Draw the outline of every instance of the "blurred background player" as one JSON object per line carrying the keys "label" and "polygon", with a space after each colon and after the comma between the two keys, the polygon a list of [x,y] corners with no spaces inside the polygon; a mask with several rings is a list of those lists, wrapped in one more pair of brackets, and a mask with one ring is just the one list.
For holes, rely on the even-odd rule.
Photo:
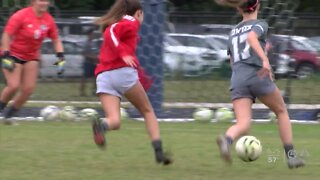
{"label": "blurred background player", "polygon": [[[0,111],[3,111],[9,101],[13,99],[12,103],[3,113],[5,120],[5,124],[12,124],[15,122],[11,118],[25,103],[33,92],[36,86],[38,75],[40,47],[44,39],[48,37],[52,39],[57,55],[58,60],[55,64],[61,67],[63,66],[64,62],[63,46],[59,38],[56,25],[52,16],[47,12],[49,4],[49,0],[31,0],[31,6],[20,10],[11,16],[7,23],[2,36],[2,55],[1,62],[2,68],[6,81],[6,87],[2,90],[0,98]],[[63,73],[63,68],[61,68],[59,73]]]}
{"label": "blurred background player", "polygon": [[243,21],[238,24],[231,32],[229,38],[229,52],[232,68],[231,86],[230,88],[232,100],[237,122],[226,131],[225,135],[222,135],[217,138],[217,142],[220,149],[221,156],[226,162],[231,162],[230,147],[233,141],[242,135],[246,134],[250,130],[251,116],[252,112],[251,107],[257,97],[261,102],[267,106],[277,115],[280,135],[288,161],[287,162],[289,168],[295,168],[303,166],[304,162],[295,155],[292,143],[292,133],[291,124],[285,104],[280,92],[273,80],[270,64],[265,52],[267,31],[268,31],[268,24],[265,22],[257,19],[258,13],[260,6],[259,0],[249,0],[237,8],[243,17]]}
{"label": "blurred background player", "polygon": [[95,120],[92,125],[95,143],[102,148],[106,145],[104,133],[108,131],[120,129],[120,101],[123,95],[140,111],[144,118],[146,125],[155,153],[156,162],[166,165],[171,163],[171,159],[163,152],[158,123],[153,109],[149,101],[143,86],[139,81],[139,76],[138,74],[141,69],[136,54],[136,48],[139,37],[138,32],[141,24],[144,18],[142,7],[139,0],[117,0],[107,14],[98,20],[98,24],[102,26],[104,30],[103,36],[104,40],[100,52],[100,62],[97,66],[95,73],[97,77],[96,79],[97,85],[97,93],[107,116],[105,120],[101,122],[99,119]]}
{"label": "blurred background player", "polygon": [[[84,72],[80,82],[80,96],[86,96],[86,84],[88,80],[89,79],[94,77],[94,73],[98,59],[98,53],[94,48],[94,44],[93,39],[95,38],[94,33],[95,30],[93,28],[91,29],[90,29],[86,32],[87,36],[87,40],[84,45],[83,53],[84,59],[83,68],[83,72]],[[91,94],[95,95],[96,85],[96,84],[95,80],[92,80]]]}

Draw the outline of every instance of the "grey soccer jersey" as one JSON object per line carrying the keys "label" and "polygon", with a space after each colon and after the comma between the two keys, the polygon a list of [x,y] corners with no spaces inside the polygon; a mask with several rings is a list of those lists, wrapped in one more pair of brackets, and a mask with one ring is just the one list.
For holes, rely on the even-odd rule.
{"label": "grey soccer jersey", "polygon": [[268,26],[264,21],[258,20],[251,20],[249,21],[241,22],[231,31],[228,44],[229,50],[230,55],[233,61],[232,71],[232,75],[230,83],[231,98],[234,100],[240,98],[249,98],[254,101],[256,97],[259,97],[270,93],[274,91],[276,87],[272,80],[267,76],[261,79],[257,73],[261,68],[262,62],[258,56],[250,46],[247,41],[247,36],[250,31],[254,31],[258,35],[258,39],[260,43],[261,47],[265,48],[266,44],[266,38],[267,34]]}
{"label": "grey soccer jersey", "polygon": [[255,65],[260,66],[262,66],[262,62],[258,56],[250,46],[247,41],[247,36],[250,31],[254,31],[258,36],[258,39],[261,45],[261,47],[265,48],[268,28],[268,24],[265,22],[261,20],[250,20],[248,21],[242,22],[235,26],[235,28],[230,32],[228,44],[229,53],[234,63],[238,63],[238,62]]}

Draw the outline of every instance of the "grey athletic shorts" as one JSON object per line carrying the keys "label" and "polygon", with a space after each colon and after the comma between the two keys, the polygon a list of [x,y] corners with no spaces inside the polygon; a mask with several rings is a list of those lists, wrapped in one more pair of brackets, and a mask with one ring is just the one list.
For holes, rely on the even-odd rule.
{"label": "grey athletic shorts", "polygon": [[233,70],[233,74],[231,80],[231,85],[230,89],[231,93],[231,99],[233,100],[243,98],[249,98],[253,100],[255,103],[255,99],[262,96],[267,95],[273,92],[276,88],[276,86],[272,80],[268,77],[261,79],[258,77],[257,73],[260,68],[254,67],[244,64],[240,64],[234,67],[238,69]]}
{"label": "grey athletic shorts", "polygon": [[98,75],[96,79],[97,89],[96,93],[99,94],[99,93],[103,93],[112,95],[117,96],[122,99],[123,94],[129,90],[132,87],[139,81],[138,77],[138,73],[136,69],[129,67],[123,67],[125,68],[121,68],[113,70],[103,72]]}

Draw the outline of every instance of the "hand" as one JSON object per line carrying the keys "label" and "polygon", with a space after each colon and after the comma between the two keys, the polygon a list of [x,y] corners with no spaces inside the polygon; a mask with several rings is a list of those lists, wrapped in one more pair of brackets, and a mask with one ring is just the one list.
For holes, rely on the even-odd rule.
{"label": "hand", "polygon": [[5,51],[3,54],[3,56],[1,58],[1,64],[2,68],[6,69],[11,72],[15,69],[15,63],[14,59],[10,56],[10,52],[9,51]]}
{"label": "hand", "polygon": [[273,82],[273,75],[271,67],[268,60],[265,60],[264,62],[263,60],[262,67],[258,72],[258,75],[260,79],[263,79],[266,75],[267,77],[268,75]]}
{"label": "hand", "polygon": [[130,56],[126,56],[122,58],[125,63],[131,67],[136,68],[137,66],[134,60],[134,57]]}
{"label": "hand", "polygon": [[64,73],[64,69],[65,63],[64,54],[60,52],[61,53],[57,53],[57,57],[58,59],[53,65],[57,66],[57,73],[58,75],[62,75]]}

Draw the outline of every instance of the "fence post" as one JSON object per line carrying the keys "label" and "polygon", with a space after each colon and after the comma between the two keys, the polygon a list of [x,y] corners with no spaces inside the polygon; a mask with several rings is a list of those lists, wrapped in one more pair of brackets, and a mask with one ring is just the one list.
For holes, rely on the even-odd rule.
{"label": "fence post", "polygon": [[140,32],[140,37],[141,37],[137,52],[138,57],[142,66],[153,81],[153,85],[148,92],[148,96],[154,109],[156,114],[159,116],[162,112],[163,94],[163,38],[163,32],[165,24],[165,14],[166,0],[141,0],[143,8],[144,14],[144,21],[141,27]]}

